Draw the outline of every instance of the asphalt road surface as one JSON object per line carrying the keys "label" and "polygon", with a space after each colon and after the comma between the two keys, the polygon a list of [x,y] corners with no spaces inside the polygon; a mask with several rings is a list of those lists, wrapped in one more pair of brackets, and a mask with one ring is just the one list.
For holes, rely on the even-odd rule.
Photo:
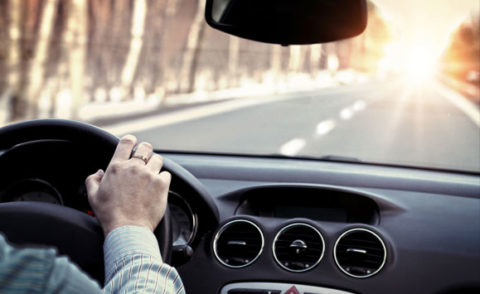
{"label": "asphalt road surface", "polygon": [[[311,92],[304,92],[277,99],[261,98],[263,102],[196,117],[181,119],[172,123],[163,124],[134,132],[139,138],[150,142],[160,150],[180,150],[185,151],[254,154],[281,154],[289,156],[309,156],[318,157],[330,155],[354,158],[368,162],[384,163],[463,170],[480,171],[480,127],[478,107],[462,108],[463,101],[455,93],[432,82],[414,85],[401,80],[385,82],[372,82],[359,85],[344,86]],[[216,104],[209,107],[220,107]]]}

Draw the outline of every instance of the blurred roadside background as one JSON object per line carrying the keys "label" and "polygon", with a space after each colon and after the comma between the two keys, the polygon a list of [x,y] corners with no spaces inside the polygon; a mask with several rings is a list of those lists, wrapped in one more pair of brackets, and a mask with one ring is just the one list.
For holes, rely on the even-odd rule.
{"label": "blurred roadside background", "polygon": [[[142,115],[169,108],[235,98],[266,95],[364,82],[371,79],[386,79],[399,73],[397,66],[392,63],[392,44],[398,33],[386,14],[370,1],[368,7],[369,17],[367,30],[356,38],[328,44],[283,47],[257,43],[229,36],[211,29],[204,20],[204,0],[0,0],[0,124],[26,119],[51,117],[79,119],[90,122],[99,123],[117,118]],[[435,73],[438,79],[461,93],[473,102],[480,103],[480,15],[477,11],[463,16],[460,26],[444,32],[449,44],[445,50],[441,50],[440,62]]]}

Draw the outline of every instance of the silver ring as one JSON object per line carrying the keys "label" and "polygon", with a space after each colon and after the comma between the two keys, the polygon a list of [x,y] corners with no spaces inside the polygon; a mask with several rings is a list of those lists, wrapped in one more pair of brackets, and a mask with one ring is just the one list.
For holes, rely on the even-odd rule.
{"label": "silver ring", "polygon": [[141,160],[146,164],[148,163],[148,157],[144,155],[137,154],[133,154],[131,157],[132,158],[140,159]]}

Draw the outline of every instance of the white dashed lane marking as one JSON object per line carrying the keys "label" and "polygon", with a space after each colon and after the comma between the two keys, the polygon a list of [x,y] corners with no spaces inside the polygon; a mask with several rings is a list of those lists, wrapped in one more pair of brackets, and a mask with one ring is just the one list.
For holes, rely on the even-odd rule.
{"label": "white dashed lane marking", "polygon": [[294,138],[281,146],[279,151],[280,153],[281,154],[289,156],[293,156],[297,154],[305,147],[306,143],[305,139],[299,138]]}
{"label": "white dashed lane marking", "polygon": [[318,136],[322,136],[327,134],[333,130],[335,128],[336,124],[334,120],[325,120],[327,121],[323,121],[318,124],[317,125],[316,129],[316,133]]}
{"label": "white dashed lane marking", "polygon": [[341,119],[346,120],[348,120],[352,118],[354,114],[354,112],[349,108],[344,108],[340,113],[340,115]]}
{"label": "white dashed lane marking", "polygon": [[[279,153],[284,155],[291,156],[297,155],[301,150],[305,148],[307,141],[302,138],[294,138],[283,144],[279,149]],[[362,111],[366,108],[366,102],[362,100],[357,100],[351,105],[341,110],[339,114],[342,120],[349,120],[354,117],[355,113]],[[321,137],[326,135],[334,130],[338,123],[333,119],[328,119],[318,123],[315,130],[315,137]]]}
{"label": "white dashed lane marking", "polygon": [[357,111],[361,111],[365,109],[366,107],[366,102],[362,100],[360,100],[356,101],[353,105],[353,110],[359,112]]}
{"label": "white dashed lane marking", "polygon": [[357,100],[357,101],[352,104],[352,105],[345,108],[340,111],[339,115],[342,120],[349,120],[354,117],[355,113],[358,112],[362,111],[366,108],[366,104],[365,101],[361,100]]}

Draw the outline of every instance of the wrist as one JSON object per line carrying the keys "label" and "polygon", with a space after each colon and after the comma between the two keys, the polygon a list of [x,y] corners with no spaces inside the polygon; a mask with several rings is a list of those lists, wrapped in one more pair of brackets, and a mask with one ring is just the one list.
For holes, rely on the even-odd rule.
{"label": "wrist", "polygon": [[112,232],[120,228],[127,227],[132,227],[143,228],[151,232],[155,231],[154,230],[149,224],[136,221],[137,222],[127,221],[121,221],[123,222],[108,223],[110,224],[102,225],[102,227],[105,238]]}

